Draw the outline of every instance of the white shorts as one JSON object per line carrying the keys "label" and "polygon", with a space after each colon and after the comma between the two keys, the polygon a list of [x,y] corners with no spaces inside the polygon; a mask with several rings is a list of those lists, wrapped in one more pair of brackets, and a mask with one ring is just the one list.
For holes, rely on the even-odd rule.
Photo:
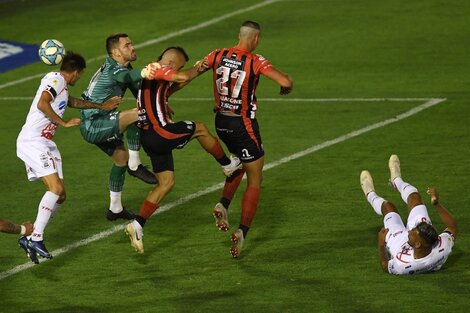
{"label": "white shorts", "polygon": [[418,205],[412,209],[408,217],[407,224],[406,228],[399,214],[394,212],[388,213],[384,218],[384,227],[389,229],[386,238],[386,244],[389,251],[392,255],[396,255],[396,253],[400,252],[402,245],[408,241],[408,231],[415,227],[417,224],[423,221],[428,223],[432,225],[426,207],[423,205]]}
{"label": "white shorts", "polygon": [[62,162],[60,153],[55,143],[50,140],[41,140],[31,141],[21,140],[20,137],[17,141],[17,156],[25,163],[28,180],[33,181],[52,174],[57,173],[60,179],[63,179]]}

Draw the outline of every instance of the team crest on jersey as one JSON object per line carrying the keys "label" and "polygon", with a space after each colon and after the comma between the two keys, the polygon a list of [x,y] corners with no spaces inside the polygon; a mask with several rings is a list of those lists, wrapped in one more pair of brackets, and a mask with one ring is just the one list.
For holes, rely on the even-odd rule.
{"label": "team crest on jersey", "polygon": [[55,85],[59,82],[58,81],[57,79],[53,79],[51,83],[53,85]]}

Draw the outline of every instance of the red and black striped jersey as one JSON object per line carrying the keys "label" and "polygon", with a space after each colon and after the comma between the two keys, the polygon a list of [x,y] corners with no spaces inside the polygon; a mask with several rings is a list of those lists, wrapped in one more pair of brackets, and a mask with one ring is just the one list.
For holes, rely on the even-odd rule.
{"label": "red and black striped jersey", "polygon": [[260,74],[266,75],[273,67],[269,61],[260,55],[252,53],[236,46],[231,48],[227,48],[217,49],[211,52],[206,58],[208,65],[213,71],[213,84],[215,100],[216,101],[214,111],[231,112],[248,118],[255,119],[256,115],[257,103],[255,92],[258,84]]}
{"label": "red and black striped jersey", "polygon": [[171,118],[170,109],[168,105],[168,90],[170,86],[170,80],[175,72],[174,70],[167,66],[163,66],[162,68],[157,70],[154,80],[143,79],[138,93],[137,104],[139,119],[137,123],[138,128],[149,129],[151,126],[156,132],[160,132],[161,129],[169,123],[172,123]]}

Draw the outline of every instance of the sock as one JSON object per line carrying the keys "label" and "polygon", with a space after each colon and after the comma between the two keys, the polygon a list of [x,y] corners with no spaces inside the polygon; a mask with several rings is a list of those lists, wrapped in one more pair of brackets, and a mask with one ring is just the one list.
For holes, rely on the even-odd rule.
{"label": "sock", "polygon": [[249,227],[246,226],[241,224],[240,223],[239,227],[242,231],[243,232],[243,236],[245,239],[249,230]]}
{"label": "sock", "polygon": [[147,200],[144,200],[140,209],[139,214],[136,219],[143,228],[144,225],[146,220],[149,219],[158,208],[160,206],[157,204],[155,204]]}
{"label": "sock", "polygon": [[377,195],[376,193],[372,191],[367,195],[367,199],[369,203],[370,203],[374,210],[377,214],[382,216],[381,205],[382,207],[383,202],[385,202],[385,199]]}
{"label": "sock", "polygon": [[139,151],[130,150],[130,149],[128,150],[129,154],[128,166],[131,170],[135,171],[141,163]]}
{"label": "sock", "polygon": [[118,192],[110,191],[110,203],[109,210],[116,214],[122,212],[123,210],[123,208],[121,200],[121,196],[122,192]]}
{"label": "sock", "polygon": [[140,148],[140,131],[138,127],[137,127],[134,122],[133,124],[129,125],[126,131],[126,135],[129,151],[129,158],[128,165],[131,170],[136,170],[137,168],[141,163],[139,152]]}
{"label": "sock", "polygon": [[398,177],[394,179],[393,183],[396,187],[399,192],[400,192],[402,200],[406,203],[410,194],[417,192],[419,191],[413,186],[406,182],[405,183],[401,177]]}
{"label": "sock", "polygon": [[60,196],[48,191],[44,195],[41,200],[38,208],[38,212],[34,226],[34,230],[31,236],[32,241],[39,241],[43,240],[43,235],[45,228],[49,222],[52,211],[56,203]]}
{"label": "sock", "polygon": [[213,137],[215,141],[214,145],[211,147],[209,151],[206,151],[209,153],[214,157],[219,164],[223,166],[228,165],[231,163],[230,159],[226,156],[217,138]]}
{"label": "sock", "polygon": [[240,224],[245,226],[249,228],[250,227],[255,216],[259,200],[260,189],[253,187],[247,187],[243,197],[242,204],[242,212],[240,222]]}
{"label": "sock", "polygon": [[226,178],[224,187],[220,201],[221,202],[227,210],[229,206],[238,187],[239,186],[245,172],[243,169],[238,169],[240,170],[235,171],[231,176]]}
{"label": "sock", "polygon": [[114,164],[113,165],[110,172],[109,181],[109,187],[110,191],[118,192],[122,192],[124,184],[126,168],[126,166],[121,167]]}
{"label": "sock", "polygon": [[49,219],[49,223],[52,220],[58,210],[62,205],[62,203],[57,203],[57,201],[52,209],[52,212],[50,217]]}

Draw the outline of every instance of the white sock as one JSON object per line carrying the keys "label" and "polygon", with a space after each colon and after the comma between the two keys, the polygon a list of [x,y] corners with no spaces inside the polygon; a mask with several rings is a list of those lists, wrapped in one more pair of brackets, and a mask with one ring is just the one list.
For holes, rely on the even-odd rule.
{"label": "white sock", "polygon": [[141,163],[139,152],[140,151],[128,150],[129,154],[128,166],[131,170],[135,171],[137,168]]}
{"label": "white sock", "polygon": [[109,210],[110,210],[114,213],[119,213],[123,211],[123,207],[121,201],[121,196],[122,192],[118,192],[110,191],[110,205]]}
{"label": "white sock", "polygon": [[374,210],[378,215],[382,215],[381,207],[382,207],[383,202],[385,202],[385,199],[379,196],[373,191],[367,195],[367,199],[369,203],[370,203]]}
{"label": "white sock", "polygon": [[44,195],[40,202],[38,209],[38,213],[34,225],[34,230],[30,238],[34,241],[39,241],[43,240],[43,236],[44,230],[48,223],[50,219],[54,207],[56,203],[60,196],[48,191]]}
{"label": "white sock", "polygon": [[62,203],[61,204],[57,203],[56,202],[52,210],[52,211],[49,221],[50,222],[52,220],[56,213],[59,208],[61,207]]}
{"label": "white sock", "polygon": [[394,179],[393,183],[396,187],[399,192],[400,192],[402,200],[406,203],[408,203],[407,201],[410,194],[417,192],[419,191],[413,186],[406,182],[405,183],[401,177],[398,177]]}

